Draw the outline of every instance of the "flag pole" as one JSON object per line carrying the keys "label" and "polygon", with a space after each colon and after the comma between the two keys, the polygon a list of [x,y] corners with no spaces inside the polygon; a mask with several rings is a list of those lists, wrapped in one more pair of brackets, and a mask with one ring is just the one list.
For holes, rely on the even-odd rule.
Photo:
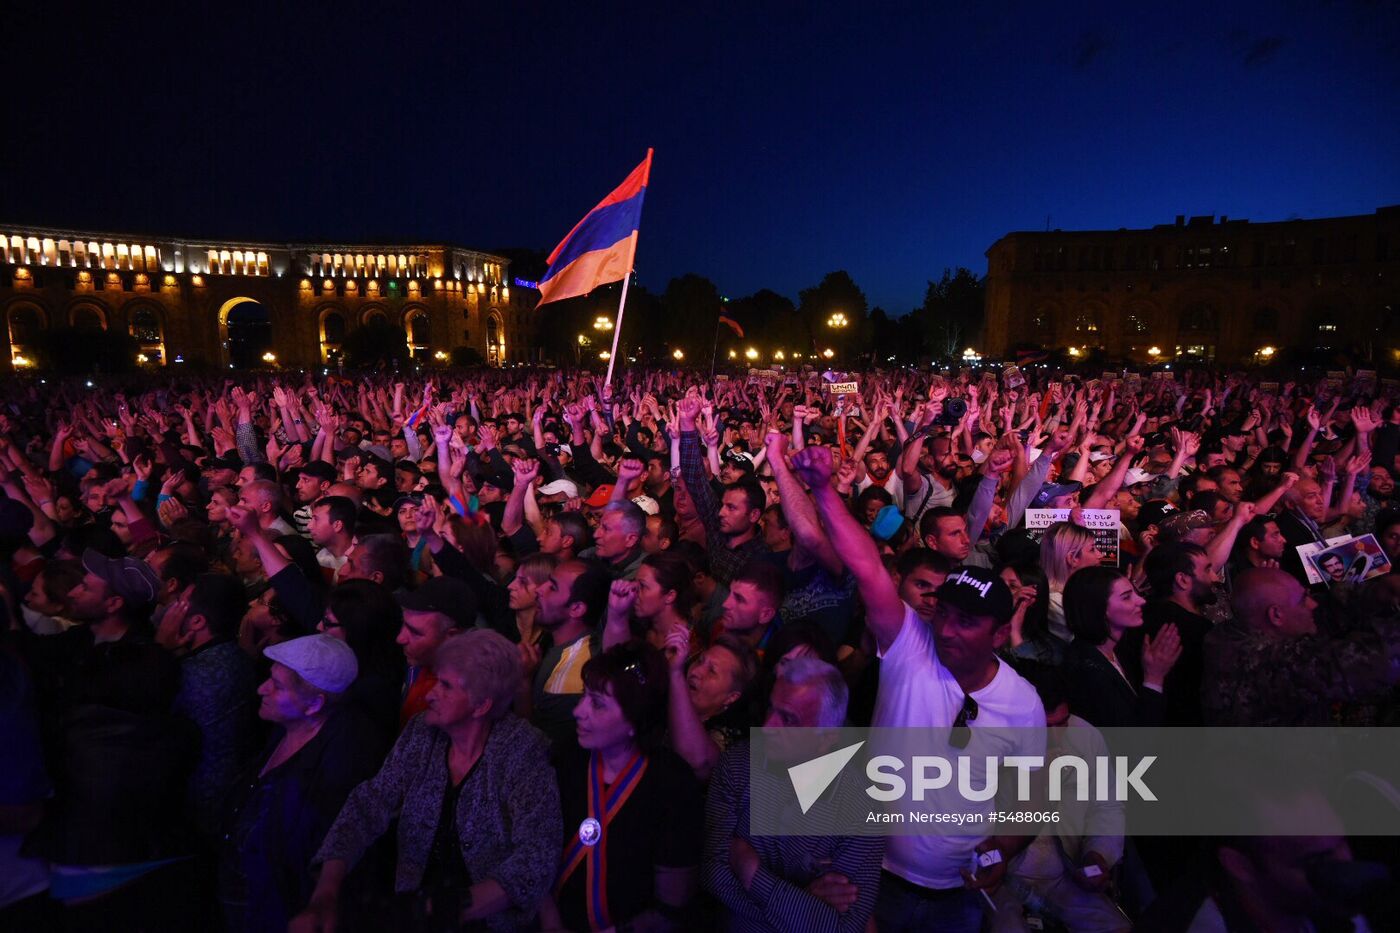
{"label": "flag pole", "polygon": [[713,385],[715,375],[717,352],[717,345],[721,324],[720,319],[724,314],[723,308],[721,308],[717,317],[713,343],[712,346],[712,360],[710,374],[710,381]]}
{"label": "flag pole", "polygon": [[[605,386],[610,386],[617,357],[628,287],[632,273],[629,269],[628,274],[624,277],[616,319],[612,344],[608,364]],[[634,253],[635,251],[635,238],[634,240]]]}
{"label": "flag pole", "polygon": [[[627,273],[624,277],[615,324],[606,377],[605,386],[610,388],[617,356],[625,309],[625,305],[630,279],[635,270],[635,258],[640,234],[635,228],[632,232],[630,253],[627,265]],[[650,168],[654,149],[648,148],[645,161],[646,167],[644,185],[649,181]]]}

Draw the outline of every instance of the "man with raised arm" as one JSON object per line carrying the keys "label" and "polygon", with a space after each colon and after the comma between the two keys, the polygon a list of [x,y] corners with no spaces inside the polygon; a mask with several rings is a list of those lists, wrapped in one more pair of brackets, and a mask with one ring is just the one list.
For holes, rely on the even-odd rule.
{"label": "man with raised arm", "polygon": [[[873,721],[874,726],[948,729],[953,726],[1015,728],[1015,745],[1002,753],[1044,757],[1044,709],[1033,687],[997,658],[996,651],[1008,638],[1013,598],[999,577],[979,568],[965,568],[948,577],[937,593],[937,605],[928,624],[900,596],[870,536],[856,521],[832,486],[833,464],[829,449],[809,446],[795,456],[792,470],[809,486],[827,534],[855,577],[882,662],[880,686]],[[982,928],[984,899],[979,892],[997,886],[1005,872],[1005,861],[1029,845],[1031,837],[925,836],[893,836],[888,842],[876,918],[881,931],[952,930],[974,933]],[[1002,860],[972,876],[967,871],[973,854],[998,849]],[[974,775],[972,786],[985,786],[986,774]]]}
{"label": "man with raised arm", "polygon": [[686,490],[692,497],[705,528],[710,569],[716,579],[725,584],[736,570],[752,557],[769,553],[758,526],[765,504],[765,496],[757,482],[743,481],[726,486],[717,502],[703,471],[704,457],[695,423],[703,405],[699,395],[688,395],[677,403],[680,437],[680,463]]}

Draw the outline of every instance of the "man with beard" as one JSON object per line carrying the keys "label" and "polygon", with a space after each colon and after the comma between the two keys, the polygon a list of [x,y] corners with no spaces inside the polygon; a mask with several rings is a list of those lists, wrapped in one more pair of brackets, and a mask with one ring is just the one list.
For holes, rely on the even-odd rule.
{"label": "man with beard", "polygon": [[951,440],[948,436],[929,437],[921,436],[910,441],[900,458],[899,471],[905,496],[903,506],[906,517],[917,524],[926,511],[932,508],[952,506],[956,495],[957,465]]}
{"label": "man with beard", "polygon": [[1276,520],[1267,516],[1260,516],[1253,519],[1242,529],[1236,541],[1233,558],[1233,571],[1238,572],[1250,567],[1277,567],[1282,559],[1286,548],[1286,542]]}
{"label": "man with beard", "polygon": [[705,478],[704,457],[696,427],[696,420],[703,404],[699,396],[688,396],[678,402],[682,478],[686,488],[694,498],[696,508],[706,530],[708,561],[713,576],[722,583],[727,583],[737,570],[753,557],[766,555],[768,551],[758,528],[765,504],[765,496],[758,484],[749,480],[726,486],[718,503]]}
{"label": "man with beard", "polygon": [[533,671],[529,720],[553,742],[576,741],[576,726],[572,713],[583,693],[582,668],[601,648],[599,625],[608,597],[611,580],[607,572],[595,565],[578,560],[566,560],[560,562],[537,590],[537,624],[551,640],[541,656],[531,656],[529,647],[522,647],[527,675]]}
{"label": "man with beard", "polygon": [[[1152,596],[1144,612],[1144,625],[1140,631],[1153,640],[1166,625],[1175,625],[1183,647],[1180,658],[1165,680],[1163,692],[1167,707],[1166,724],[1176,726],[1201,725],[1200,700],[1204,642],[1213,625],[1206,616],[1206,608],[1214,599],[1214,586],[1221,581],[1207,552],[1198,545],[1180,542],[1163,544],[1149,552],[1144,565]],[[1139,635],[1125,640],[1120,651],[1126,656],[1136,656]]]}

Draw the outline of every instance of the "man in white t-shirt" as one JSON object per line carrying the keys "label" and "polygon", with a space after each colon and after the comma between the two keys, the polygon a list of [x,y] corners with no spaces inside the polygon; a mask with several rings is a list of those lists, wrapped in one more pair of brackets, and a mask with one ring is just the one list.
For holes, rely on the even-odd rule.
{"label": "man in white t-shirt", "polygon": [[[810,446],[794,457],[793,469],[810,486],[824,529],[855,577],[882,660],[880,686],[873,723],[876,727],[932,727],[946,729],[966,724],[973,732],[999,726],[997,737],[1011,736],[1014,743],[994,753],[1044,757],[1044,709],[1033,687],[997,658],[996,649],[1007,640],[1013,605],[1009,590],[995,573],[969,566],[948,577],[937,592],[937,606],[926,624],[903,599],[883,566],[873,541],[851,514],[831,484],[833,465],[829,449]],[[984,837],[928,835],[889,838],[876,920],[882,932],[903,930],[978,931],[983,921],[984,890],[997,886],[1005,872],[1005,862],[1028,846],[1033,836]],[[1001,861],[971,876],[967,870],[974,852],[1000,851]],[[971,786],[984,786],[985,775],[974,775]]]}

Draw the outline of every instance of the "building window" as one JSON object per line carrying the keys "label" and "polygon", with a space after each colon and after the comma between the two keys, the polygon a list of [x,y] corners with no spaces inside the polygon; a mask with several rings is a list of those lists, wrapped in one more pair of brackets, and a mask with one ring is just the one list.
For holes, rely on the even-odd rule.
{"label": "building window", "polygon": [[1092,312],[1086,311],[1081,313],[1076,317],[1075,328],[1075,332],[1081,334],[1096,334],[1099,329],[1097,318]]}
{"label": "building window", "polygon": [[1129,314],[1126,319],[1126,330],[1129,335],[1140,335],[1148,332],[1148,326],[1141,320],[1137,314]]}
{"label": "building window", "polygon": [[1217,317],[1214,309],[1205,303],[1198,303],[1187,308],[1181,318],[1181,331],[1189,332],[1214,331],[1217,327]]}

